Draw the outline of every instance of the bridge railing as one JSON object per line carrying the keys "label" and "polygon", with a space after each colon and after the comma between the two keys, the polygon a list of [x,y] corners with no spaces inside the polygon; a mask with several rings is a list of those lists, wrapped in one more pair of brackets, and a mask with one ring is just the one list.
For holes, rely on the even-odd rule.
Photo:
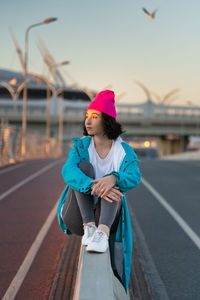
{"label": "bridge railing", "polygon": [[22,156],[21,153],[22,131],[18,129],[18,128],[14,126],[2,125],[0,128],[0,165],[3,165],[16,162],[17,161],[21,161],[27,159],[39,158],[48,157],[57,157],[61,156],[62,152],[61,145],[55,138],[50,138],[48,139],[44,136],[38,133],[28,131],[25,138],[26,140],[26,154]]}
{"label": "bridge railing", "polygon": [[[153,117],[166,115],[167,116],[177,116],[175,115],[184,116],[195,116],[200,117],[200,106],[179,106],[159,105],[149,100],[143,103],[132,104],[125,103],[127,104],[116,103],[116,109],[119,114],[131,114],[146,117]],[[21,115],[23,101],[20,100],[14,101],[6,99],[1,99],[0,104],[0,113],[9,114]],[[64,113],[71,112],[83,112],[85,108],[89,105],[89,101],[73,101],[63,100],[63,109]],[[41,114],[45,116],[47,102],[46,99],[36,100],[30,98],[27,102],[27,114],[34,112],[34,111]],[[59,116],[59,107],[60,103],[58,97],[50,97],[50,114],[53,116]]]}

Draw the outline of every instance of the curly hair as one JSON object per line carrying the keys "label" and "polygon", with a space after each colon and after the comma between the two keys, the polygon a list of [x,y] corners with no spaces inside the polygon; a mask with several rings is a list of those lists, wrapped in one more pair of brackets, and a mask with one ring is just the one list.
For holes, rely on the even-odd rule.
{"label": "curly hair", "polygon": [[[126,132],[122,130],[122,125],[119,123],[112,117],[102,112],[102,116],[103,126],[104,131],[107,137],[110,139],[116,140],[120,135]],[[89,135],[86,129],[85,124],[85,119],[87,118],[84,118],[84,120],[82,124],[83,130],[83,134],[84,136],[88,136]]]}

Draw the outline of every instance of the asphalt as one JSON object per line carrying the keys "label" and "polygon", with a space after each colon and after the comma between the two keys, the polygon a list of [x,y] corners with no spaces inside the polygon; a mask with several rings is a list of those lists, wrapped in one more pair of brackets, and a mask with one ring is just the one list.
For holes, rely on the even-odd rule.
{"label": "asphalt", "polygon": [[[0,169],[0,196],[5,195],[0,202],[0,295],[0,299],[2,299],[12,280],[17,273],[37,235],[57,201],[65,185],[60,175],[63,162],[58,160],[47,159],[45,160],[39,160],[27,161],[26,163],[18,164],[18,169],[13,165],[5,167]],[[52,225],[49,230],[17,294],[15,299],[45,299],[49,293],[56,269],[66,238],[59,229],[56,217]],[[12,189],[32,175],[53,162],[57,163],[52,168],[12,191]],[[6,197],[5,193],[10,191]]]}
{"label": "asphalt", "polygon": [[[200,254],[198,248],[173,217],[169,213],[158,201],[154,195],[141,183],[138,187],[128,192],[128,203],[135,215],[143,236],[146,245],[155,267],[169,299],[176,300],[195,300],[200,299],[200,272]],[[182,218],[195,233],[200,236],[199,216],[200,206],[199,185],[200,187],[200,161],[196,161],[142,160],[140,166],[143,178],[148,181],[151,185]],[[147,275],[148,269],[144,267],[144,271]],[[155,281],[153,288],[158,284]],[[152,279],[151,274],[149,274],[150,280]]]}

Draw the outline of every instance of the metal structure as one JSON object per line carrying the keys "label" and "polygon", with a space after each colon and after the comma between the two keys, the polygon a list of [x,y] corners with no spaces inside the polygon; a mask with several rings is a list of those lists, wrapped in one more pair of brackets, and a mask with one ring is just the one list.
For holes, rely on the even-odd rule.
{"label": "metal structure", "polygon": [[155,97],[158,104],[165,105],[169,105],[176,100],[177,96],[176,96],[172,98],[179,90],[178,88],[174,89],[170,91],[161,98],[161,96],[156,93],[151,91],[142,83],[138,81],[134,80],[133,82],[137,84],[140,88],[141,87],[145,94],[147,98],[147,100],[153,101],[152,96],[154,96]]}
{"label": "metal structure", "polygon": [[25,85],[29,80],[26,80],[26,83],[24,82],[20,84],[21,85],[15,87],[8,83],[4,81],[0,81],[0,85],[6,88],[9,92],[13,100],[15,101],[17,100],[20,93],[23,89]]}
{"label": "metal structure", "polygon": [[39,42],[38,46],[41,54],[44,60],[44,61],[48,68],[49,72],[54,80],[56,85],[61,87],[64,88],[67,86],[65,81],[60,72],[58,68],[58,66],[64,65],[69,63],[69,61],[65,61],[61,63],[57,64],[52,56],[45,45],[42,41],[43,40],[39,40]]}

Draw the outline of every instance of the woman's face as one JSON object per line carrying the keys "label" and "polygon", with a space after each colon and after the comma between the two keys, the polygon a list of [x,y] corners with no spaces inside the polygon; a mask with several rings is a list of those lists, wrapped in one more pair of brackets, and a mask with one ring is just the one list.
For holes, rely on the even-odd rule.
{"label": "woman's face", "polygon": [[101,112],[94,110],[88,110],[85,115],[85,126],[88,133],[88,135],[92,136],[97,135],[102,135],[103,133],[103,129],[102,114]]}

